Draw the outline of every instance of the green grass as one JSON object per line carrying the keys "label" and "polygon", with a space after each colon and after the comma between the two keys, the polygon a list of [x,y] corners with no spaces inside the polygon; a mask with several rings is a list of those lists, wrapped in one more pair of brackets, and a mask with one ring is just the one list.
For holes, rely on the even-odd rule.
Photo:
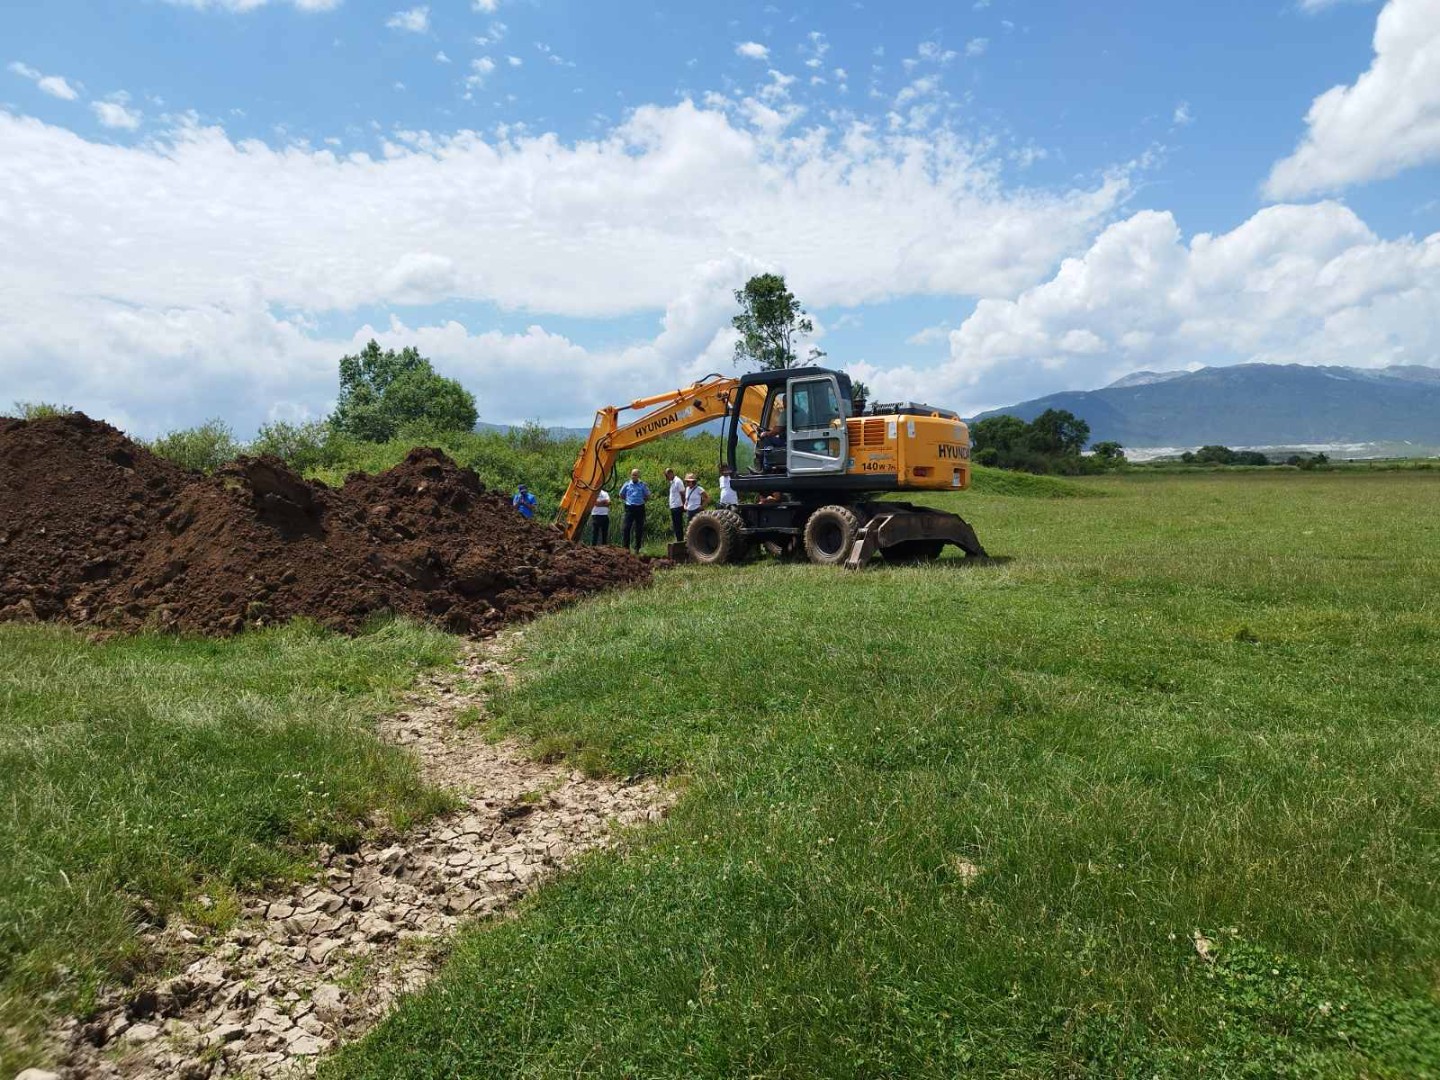
{"label": "green grass", "polygon": [[[1082,482],[1107,498],[1018,498],[980,492],[936,502],[961,508],[1000,563],[843,572],[774,564],[668,573],[649,591],[603,598],[539,622],[525,635],[524,680],[494,703],[499,725],[623,773],[685,773],[687,793],[669,821],[541,891],[520,917],[466,934],[439,980],[325,1070],[328,1077],[658,1076],[873,1077],[1440,1077],[1440,477],[1420,473],[1140,476]],[[1213,963],[1196,954],[1196,930],[1215,943]]]}
{"label": "green grass", "polygon": [[308,872],[302,845],[314,841],[353,842],[377,812],[400,824],[444,806],[443,796],[422,786],[411,758],[379,742],[367,724],[418,671],[454,656],[454,641],[438,633],[393,622],[352,640],[299,624],[222,641],[144,636],[91,644],[80,634],[60,628],[0,625],[0,1043],[0,1076],[15,1073],[48,1016],[64,1009],[83,1011],[104,981],[129,978],[145,959],[136,939],[137,923],[183,909],[205,889],[221,899],[215,910],[233,912],[232,892]]}

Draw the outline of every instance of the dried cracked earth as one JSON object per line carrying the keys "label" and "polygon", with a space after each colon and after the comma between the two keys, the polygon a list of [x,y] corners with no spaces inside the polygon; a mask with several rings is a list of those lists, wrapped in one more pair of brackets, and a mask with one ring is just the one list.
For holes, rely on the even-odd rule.
{"label": "dried cracked earth", "polygon": [[509,674],[503,659],[524,637],[514,630],[495,641],[469,645],[458,667],[428,679],[410,698],[405,709],[380,722],[382,736],[415,752],[427,782],[451,790],[463,804],[457,812],[426,822],[407,833],[345,853],[321,850],[319,880],[276,896],[248,898],[234,924],[216,935],[172,921],[153,943],[175,975],[113,997],[90,1018],[68,1020],[56,1034],[59,1065],[20,1073],[22,1080],[139,1080],[309,1076],[320,1056],[366,1032],[392,1008],[398,997],[422,986],[439,966],[449,937],[466,922],[499,915],[543,879],[584,851],[612,844],[624,826],[661,819],[673,795],[659,783],[592,779],[564,767],[533,762],[519,745],[487,741],[482,724],[459,725],[459,717],[485,705],[476,684]]}

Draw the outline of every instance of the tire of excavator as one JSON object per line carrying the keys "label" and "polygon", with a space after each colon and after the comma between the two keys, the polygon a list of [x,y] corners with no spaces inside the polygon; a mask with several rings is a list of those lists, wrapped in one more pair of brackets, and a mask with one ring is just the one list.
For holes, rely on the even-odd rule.
{"label": "tire of excavator", "polygon": [[816,510],[807,520],[804,531],[804,550],[808,560],[817,565],[840,566],[848,558],[861,527],[861,519],[854,510],[846,506],[830,505]]}
{"label": "tire of excavator", "polygon": [[744,554],[745,544],[742,532],[742,522],[738,515],[726,510],[706,510],[699,513],[690,521],[686,531],[686,549],[691,561],[702,564],[713,565],[739,561]]}

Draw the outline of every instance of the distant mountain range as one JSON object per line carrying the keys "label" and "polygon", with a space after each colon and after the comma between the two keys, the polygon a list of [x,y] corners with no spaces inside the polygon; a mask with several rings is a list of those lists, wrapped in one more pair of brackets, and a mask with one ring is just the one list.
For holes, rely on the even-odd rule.
{"label": "distant mountain range", "polygon": [[980,414],[976,419],[1007,413],[1028,421],[1049,408],[1068,410],[1090,424],[1092,441],[1113,440],[1132,447],[1176,447],[1218,444],[1233,446],[1290,446],[1319,444],[1408,442],[1432,447],[1440,446],[1440,367],[1396,366],[1379,369],[1294,365],[1246,364],[1187,372],[1135,372],[1099,390],[1058,393]]}

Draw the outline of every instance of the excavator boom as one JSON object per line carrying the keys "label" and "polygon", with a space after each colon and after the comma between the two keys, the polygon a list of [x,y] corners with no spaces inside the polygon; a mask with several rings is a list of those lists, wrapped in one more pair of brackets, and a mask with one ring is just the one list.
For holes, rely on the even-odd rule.
{"label": "excavator boom", "polygon": [[[619,454],[669,434],[679,432],[727,416],[732,394],[740,379],[711,375],[687,387],[638,399],[621,406],[606,406],[597,411],[593,428],[572,469],[571,480],[558,508],[558,520],[569,540],[576,539],[599,491],[609,479]],[[752,442],[758,437],[760,416],[764,405],[764,395],[750,394],[743,399],[739,427]],[[620,413],[642,411],[640,417],[621,424]]]}

